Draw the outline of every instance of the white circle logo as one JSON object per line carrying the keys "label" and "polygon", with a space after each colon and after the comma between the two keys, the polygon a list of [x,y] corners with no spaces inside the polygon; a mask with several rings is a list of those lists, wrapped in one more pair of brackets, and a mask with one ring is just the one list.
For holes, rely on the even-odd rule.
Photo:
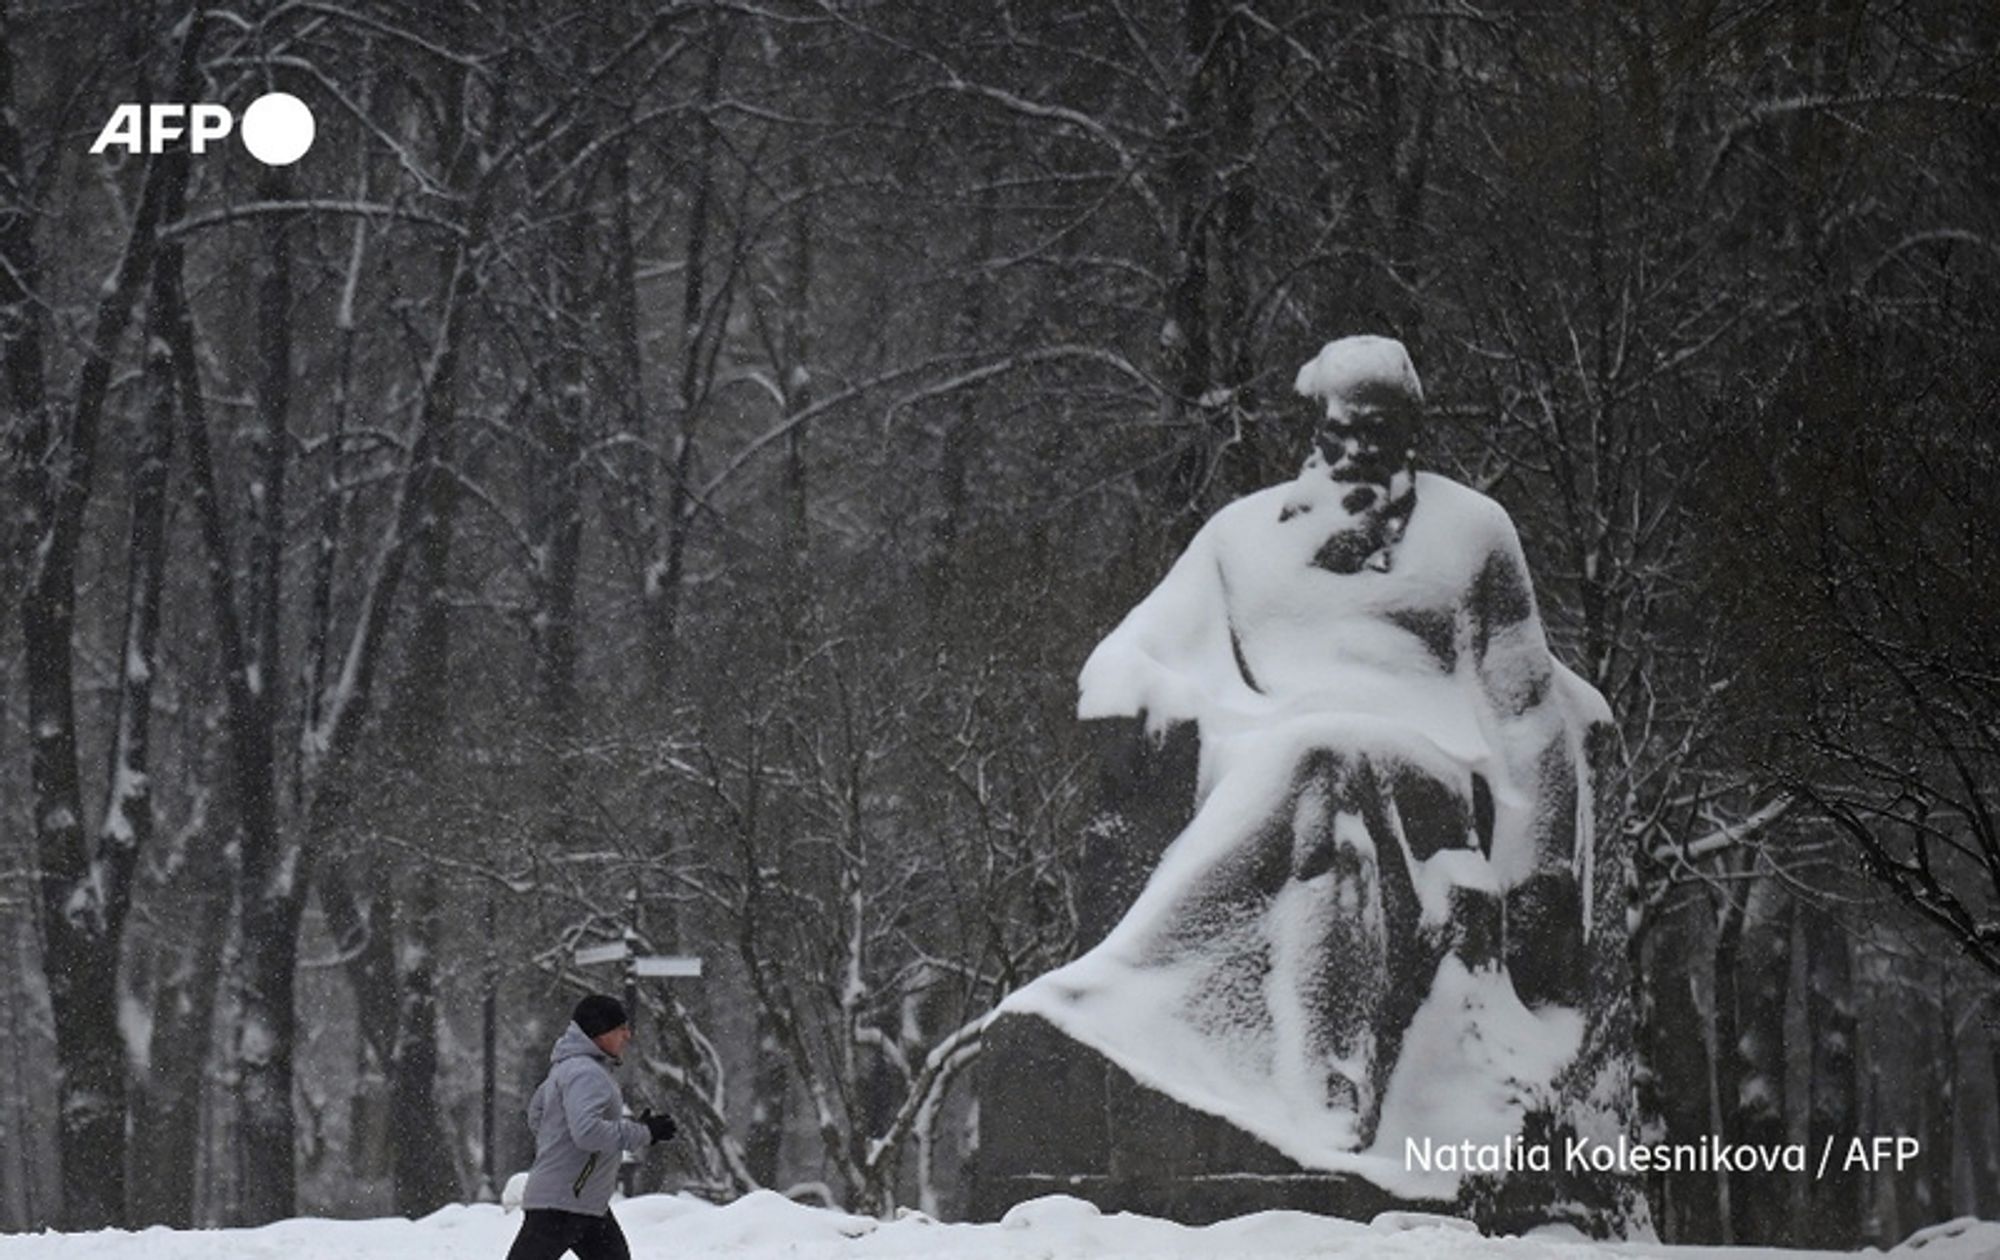
{"label": "white circle logo", "polygon": [[316,125],[312,113],[302,100],[288,93],[274,92],[260,97],[251,103],[242,114],[239,125],[242,142],[253,157],[269,166],[283,166],[293,164],[308,151],[315,139]]}

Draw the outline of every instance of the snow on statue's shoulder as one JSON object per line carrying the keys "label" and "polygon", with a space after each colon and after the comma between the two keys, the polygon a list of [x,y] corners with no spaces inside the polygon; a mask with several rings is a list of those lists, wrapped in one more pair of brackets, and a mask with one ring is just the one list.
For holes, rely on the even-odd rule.
{"label": "snow on statue's shoulder", "polygon": [[[1176,723],[1196,722],[1207,740],[1305,712],[1377,713],[1418,727],[1469,761],[1487,754],[1473,721],[1475,704],[1460,666],[1470,631],[1454,601],[1493,563],[1519,570],[1518,545],[1506,513],[1488,497],[1439,475],[1416,474],[1416,507],[1387,572],[1330,574],[1317,562],[1329,539],[1358,517],[1353,490],[1310,468],[1295,481],[1267,488],[1228,505],[1206,524],[1160,582],[1093,650],[1079,677],[1079,718],[1142,717],[1154,737]],[[1534,636],[1539,637],[1522,571],[1519,581]]]}

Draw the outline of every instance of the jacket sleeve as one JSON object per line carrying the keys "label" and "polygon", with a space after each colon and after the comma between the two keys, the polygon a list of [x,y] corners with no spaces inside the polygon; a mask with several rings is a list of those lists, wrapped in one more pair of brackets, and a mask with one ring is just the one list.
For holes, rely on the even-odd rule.
{"label": "jacket sleeve", "polygon": [[547,1105],[550,1082],[546,1080],[536,1088],[530,1100],[527,1110],[528,1125],[531,1132],[538,1132]]}
{"label": "jacket sleeve", "polygon": [[559,1082],[564,1116],[572,1140],[580,1150],[604,1153],[642,1149],[650,1143],[650,1133],[642,1123],[621,1119],[622,1101],[616,1085],[607,1073],[594,1067],[583,1067],[563,1074]]}

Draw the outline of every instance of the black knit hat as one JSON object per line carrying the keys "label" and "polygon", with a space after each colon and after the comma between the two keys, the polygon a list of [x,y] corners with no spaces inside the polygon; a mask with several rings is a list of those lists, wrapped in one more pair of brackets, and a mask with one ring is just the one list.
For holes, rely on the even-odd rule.
{"label": "black knit hat", "polygon": [[573,1011],[572,1020],[588,1036],[594,1038],[630,1023],[624,1005],[616,998],[607,995],[592,993],[581,999]]}

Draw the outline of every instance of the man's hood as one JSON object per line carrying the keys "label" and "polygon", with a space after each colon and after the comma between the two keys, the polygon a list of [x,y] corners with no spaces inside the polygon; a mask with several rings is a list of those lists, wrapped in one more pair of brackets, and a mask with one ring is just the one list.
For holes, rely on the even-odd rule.
{"label": "man's hood", "polygon": [[611,1066],[618,1061],[604,1051],[575,1023],[571,1022],[553,1046],[550,1058],[552,1064],[578,1057],[592,1057]]}

